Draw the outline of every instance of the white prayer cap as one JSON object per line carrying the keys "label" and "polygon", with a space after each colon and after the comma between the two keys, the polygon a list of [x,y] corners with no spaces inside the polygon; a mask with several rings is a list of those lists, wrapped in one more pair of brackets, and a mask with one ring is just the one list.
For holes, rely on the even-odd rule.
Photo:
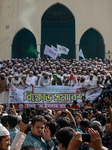
{"label": "white prayer cap", "polygon": [[102,73],[101,76],[104,76]]}
{"label": "white prayer cap", "polygon": [[31,73],[33,74],[33,71],[28,72]]}
{"label": "white prayer cap", "polygon": [[111,75],[109,73],[105,76],[107,76],[111,77]]}
{"label": "white prayer cap", "polygon": [[90,76],[93,76],[93,74],[90,74]]}
{"label": "white prayer cap", "polygon": [[2,73],[0,74],[5,76],[5,73]]}
{"label": "white prayer cap", "polygon": [[1,124],[0,125],[0,136],[3,136],[10,135],[9,131]]}
{"label": "white prayer cap", "polygon": [[49,73],[47,72],[44,73],[47,75],[49,75]]}
{"label": "white prayer cap", "polygon": [[12,77],[12,75],[11,75],[8,77]]}
{"label": "white prayer cap", "polygon": [[93,73],[93,71],[90,72]]}
{"label": "white prayer cap", "polygon": [[102,75],[97,75],[97,77],[100,77]]}
{"label": "white prayer cap", "polygon": [[17,74],[15,74],[15,77],[19,75]]}
{"label": "white prayer cap", "polygon": [[81,77],[81,75],[76,76],[79,77]]}
{"label": "white prayer cap", "polygon": [[24,77],[26,77],[25,73],[23,76]]}
{"label": "white prayer cap", "polygon": [[74,72],[77,72],[75,69]]}
{"label": "white prayer cap", "polygon": [[82,72],[86,73],[86,71],[84,71]]}
{"label": "white prayer cap", "polygon": [[41,76],[41,74],[38,74],[38,76]]}
{"label": "white prayer cap", "polygon": [[63,77],[67,76],[67,74],[64,74]]}
{"label": "white prayer cap", "polygon": [[85,79],[87,78],[83,75],[82,74],[81,78]]}
{"label": "white prayer cap", "polygon": [[4,117],[5,116],[9,116],[7,115],[9,114],[5,113],[1,115]]}

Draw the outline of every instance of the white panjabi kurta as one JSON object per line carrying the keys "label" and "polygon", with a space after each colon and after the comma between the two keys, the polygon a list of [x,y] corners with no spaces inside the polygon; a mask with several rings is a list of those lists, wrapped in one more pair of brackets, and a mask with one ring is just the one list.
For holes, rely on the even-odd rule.
{"label": "white panjabi kurta", "polygon": [[35,86],[36,84],[36,79],[33,75],[33,77],[29,77],[29,75],[26,80],[26,84],[28,85],[32,85],[31,84]]}

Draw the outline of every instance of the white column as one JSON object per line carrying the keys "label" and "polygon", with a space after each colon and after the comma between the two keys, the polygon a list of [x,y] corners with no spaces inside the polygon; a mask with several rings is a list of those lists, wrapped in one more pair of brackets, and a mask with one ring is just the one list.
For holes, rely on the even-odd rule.
{"label": "white column", "polygon": [[[40,49],[40,44],[37,44],[37,50],[40,54]],[[38,58],[40,58],[40,55],[39,53]]]}
{"label": "white column", "polygon": [[79,44],[76,44],[76,59],[80,60],[79,59],[79,55],[78,57],[79,49]]}

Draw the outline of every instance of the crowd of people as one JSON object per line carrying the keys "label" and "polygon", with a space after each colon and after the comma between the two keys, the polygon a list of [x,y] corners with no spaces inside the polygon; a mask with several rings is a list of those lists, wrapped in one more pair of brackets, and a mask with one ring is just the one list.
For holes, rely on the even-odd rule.
{"label": "crowd of people", "polygon": [[9,108],[6,107],[5,102],[8,96],[8,91],[10,87],[15,86],[25,85],[30,86],[51,86],[55,86],[59,85],[64,86],[93,86],[104,85],[112,83],[112,60],[106,59],[102,60],[97,58],[93,59],[87,59],[79,61],[75,59],[65,59],[55,60],[47,58],[48,59],[31,59],[27,58],[22,60],[23,59],[12,59],[0,60],[0,103],[5,105],[0,105],[0,150],[59,150],[112,150],[112,118],[111,99],[111,95],[105,95],[103,106],[105,112],[101,112],[99,109],[92,105],[90,100],[86,100],[85,96],[82,97],[82,101],[77,106],[77,101],[73,101],[72,107],[68,103],[65,109],[61,111],[49,110],[42,110],[40,107],[25,109],[21,112],[16,110],[13,104],[9,105]]}
{"label": "crowd of people", "polygon": [[[41,86],[54,85],[75,86],[82,85],[80,86],[87,85],[96,85],[96,86],[100,84],[104,85],[112,82],[111,78],[112,74],[112,60],[108,59],[104,59],[103,61],[100,59],[96,58],[92,60],[93,59],[88,59],[77,61],[79,60],[73,59],[68,59],[70,60],[62,59],[58,60],[60,59],[55,60],[47,58],[46,61],[43,57],[43,59],[29,59],[28,57],[25,59],[14,59],[0,60],[0,76],[1,78],[0,83],[0,87],[3,86],[2,81],[5,77],[7,80],[3,83],[9,85],[13,84],[17,86],[21,84],[22,85],[31,85],[35,86],[36,85]],[[6,91],[7,87],[5,86],[3,90],[5,89]]]}
{"label": "crowd of people", "polygon": [[38,107],[34,109],[35,108],[24,109],[23,112],[16,111],[14,105],[9,104],[9,108],[6,107],[6,105],[0,105],[0,150],[112,150],[112,108],[108,104],[111,100],[111,96],[106,95],[104,99],[103,107],[104,107],[106,112],[102,112],[94,108],[90,104],[92,103],[86,99],[84,95],[81,102],[78,108],[76,102],[74,101],[72,107],[68,104],[66,105],[66,109],[60,111],[50,110],[43,110]]}
{"label": "crowd of people", "polygon": [[0,60],[0,98],[3,104],[7,102],[3,99],[7,100],[9,95],[8,91],[10,87],[14,85],[17,86],[21,85],[36,86],[34,85],[41,86],[46,86],[50,85],[57,86],[55,85],[70,86],[97,86],[100,84],[105,85],[108,83],[112,83],[112,78],[111,80],[112,72],[112,60],[108,59],[101,60],[96,57],[95,59],[88,59],[77,61],[79,60],[73,59],[68,59],[70,60],[64,59],[60,59],[55,60],[47,58],[48,59],[33,59],[34,58],[30,59],[28,57],[25,59],[8,59]]}

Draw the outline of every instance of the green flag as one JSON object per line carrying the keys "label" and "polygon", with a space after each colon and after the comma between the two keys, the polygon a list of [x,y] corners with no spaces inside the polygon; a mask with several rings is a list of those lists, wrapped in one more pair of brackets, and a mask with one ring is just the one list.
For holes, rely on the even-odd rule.
{"label": "green flag", "polygon": [[36,56],[37,59],[38,57],[38,55],[39,53],[33,45],[34,44],[31,44],[27,51],[29,53],[34,56]]}

